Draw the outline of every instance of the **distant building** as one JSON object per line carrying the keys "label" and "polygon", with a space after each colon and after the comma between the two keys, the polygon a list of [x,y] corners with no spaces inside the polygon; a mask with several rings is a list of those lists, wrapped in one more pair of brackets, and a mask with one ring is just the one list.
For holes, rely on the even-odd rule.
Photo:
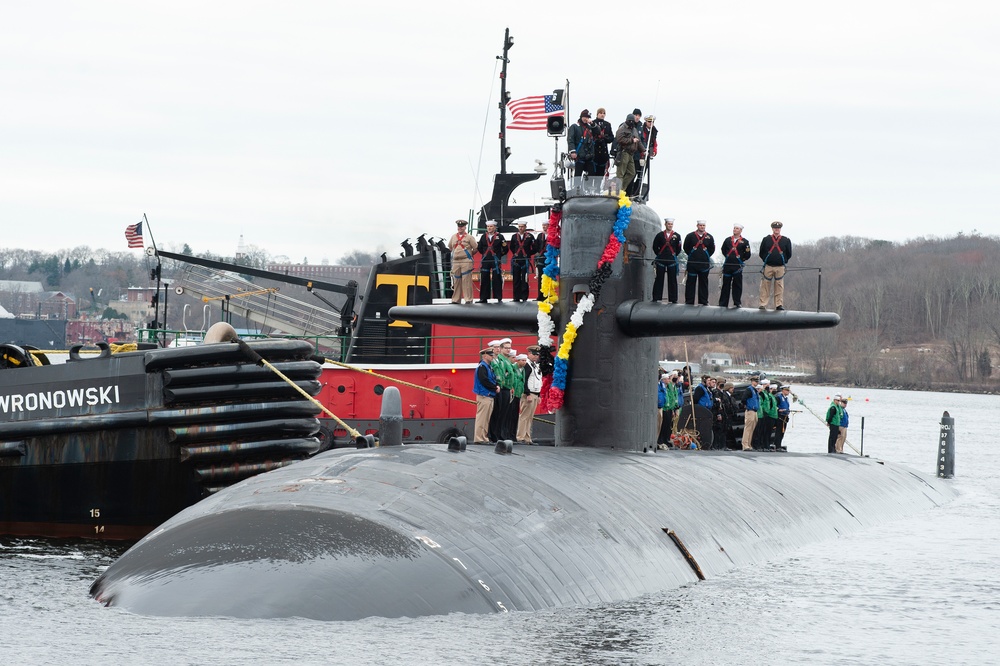
{"label": "distant building", "polygon": [[320,264],[269,264],[265,270],[286,275],[309,279],[313,279],[345,284],[350,280],[355,280],[362,288],[367,282],[373,266],[351,266]]}
{"label": "distant building", "polygon": [[711,368],[718,365],[720,368],[733,366],[732,358],[729,354],[721,352],[710,352],[703,354],[701,361],[701,366],[707,368]]}
{"label": "distant building", "polygon": [[0,306],[7,312],[21,319],[52,319],[63,320],[77,317],[77,303],[75,297],[62,291],[46,291],[40,282],[8,280],[0,280]]}
{"label": "distant building", "polygon": [[37,312],[38,319],[57,319],[66,320],[75,318],[77,315],[77,304],[76,300],[72,295],[59,291],[54,291],[50,292],[44,292],[38,303]]}

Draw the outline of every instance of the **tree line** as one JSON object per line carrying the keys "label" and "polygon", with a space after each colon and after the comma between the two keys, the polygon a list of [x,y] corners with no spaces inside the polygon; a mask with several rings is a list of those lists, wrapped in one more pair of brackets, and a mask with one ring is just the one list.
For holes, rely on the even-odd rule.
{"label": "tree line", "polygon": [[[686,340],[691,360],[722,347],[739,357],[775,364],[807,362],[818,380],[846,385],[957,388],[995,390],[1000,384],[1000,373],[994,373],[994,361],[1000,348],[1000,261],[1000,237],[973,233],[944,238],[922,237],[899,243],[844,235],[796,245],[785,284],[787,308],[831,311],[843,317],[839,327],[815,331],[692,337]],[[149,286],[153,259],[134,251],[113,252],[82,247],[51,253],[17,249],[0,249],[0,279],[41,281],[49,289],[75,294],[82,309],[90,305],[89,288],[102,295],[97,305],[102,311],[130,286]],[[746,267],[744,305],[753,307],[759,285],[759,270],[751,264]],[[266,250],[251,246],[243,258],[244,265],[263,267],[272,261]],[[684,340],[668,338],[661,342],[663,358],[684,358]],[[338,259],[337,264],[375,263],[376,254],[353,252]],[[206,252],[198,254],[185,244],[181,253],[232,262],[234,258]],[[164,263],[164,275],[174,277],[182,268]]]}
{"label": "tree line", "polygon": [[[725,342],[748,357],[772,361],[808,361],[818,381],[847,385],[980,390],[995,390],[1000,384],[992,369],[1000,343],[1000,261],[1000,238],[973,233],[946,238],[917,238],[901,243],[849,236],[824,238],[815,242],[796,245],[785,283],[785,306],[790,309],[821,310],[840,313],[842,324],[829,330],[705,337],[698,340],[698,355]],[[759,287],[759,273],[748,266],[745,290],[754,295]],[[756,299],[744,297],[744,305],[753,305]]]}

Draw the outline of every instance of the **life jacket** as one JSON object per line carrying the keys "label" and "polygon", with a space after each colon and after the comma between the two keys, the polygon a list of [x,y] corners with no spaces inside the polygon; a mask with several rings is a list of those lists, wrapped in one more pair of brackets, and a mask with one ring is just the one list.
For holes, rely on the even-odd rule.
{"label": "life jacket", "polygon": [[534,239],[530,235],[526,233],[523,238],[519,233],[515,235],[519,241],[519,245],[514,255],[514,259],[522,259],[527,260],[529,255],[526,254],[525,249],[529,245],[525,242],[527,238],[532,238],[532,243]]}
{"label": "life jacket", "polygon": [[697,388],[702,389],[702,394],[696,403],[711,410],[714,405],[714,401],[707,385],[701,383]]}
{"label": "life jacket", "polygon": [[663,408],[668,411],[671,411],[678,408],[679,405],[677,385],[673,382],[669,382],[666,388],[666,396],[665,403]]}
{"label": "life jacket", "polygon": [[776,250],[781,258],[782,265],[785,265],[786,261],[782,249],[781,251],[780,242],[782,238],[779,232],[779,234],[776,238],[773,234],[769,237],[772,243],[771,247],[768,251],[768,256],[772,255]]}
{"label": "life jacket", "polygon": [[[474,385],[473,389],[475,394],[487,397],[493,397],[496,393],[490,390],[480,382],[478,368],[477,371],[474,375]],[[488,378],[495,384],[497,384],[495,375],[490,365],[483,360],[482,359],[478,365],[487,367]]]}
{"label": "life jacket", "polygon": [[734,236],[730,238],[731,244],[731,250],[726,254],[727,258],[734,255],[739,265],[739,269],[730,274],[735,275],[741,273],[744,265],[744,262],[739,254],[739,241],[744,239],[741,237]]}
{"label": "life jacket", "polygon": [[[674,250],[672,242],[676,232],[671,232],[668,234],[665,230],[663,234],[665,241],[664,247],[656,256],[655,261],[658,265],[666,267],[675,265],[676,261],[676,253]],[[669,251],[669,255],[665,254]]]}
{"label": "life jacket", "polygon": [[457,232],[456,235],[458,239],[458,243],[455,249],[461,248],[465,254],[468,260],[472,260],[473,256],[469,249],[465,246],[463,242],[466,236],[466,232]]}
{"label": "life jacket", "polygon": [[489,258],[493,258],[493,266],[491,270],[488,266],[488,270],[499,272],[502,259],[495,254],[493,243],[499,235],[499,233],[494,232],[492,239],[488,233],[485,236],[487,241],[486,246],[486,251],[483,253],[481,265]]}
{"label": "life jacket", "polygon": [[698,236],[697,232],[695,232],[695,236],[697,240],[696,244],[692,247],[692,252],[699,249],[705,250],[707,253],[707,248],[704,244],[704,240],[707,235],[706,231],[702,236]]}

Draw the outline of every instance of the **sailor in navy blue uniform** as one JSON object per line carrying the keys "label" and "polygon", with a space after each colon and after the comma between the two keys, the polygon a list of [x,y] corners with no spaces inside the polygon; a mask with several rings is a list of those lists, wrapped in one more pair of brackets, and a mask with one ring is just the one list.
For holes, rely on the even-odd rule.
{"label": "sailor in navy blue uniform", "polygon": [[708,305],[708,281],[711,268],[711,257],[715,251],[715,244],[714,239],[706,230],[706,222],[698,219],[696,229],[685,237],[683,248],[687,256],[687,274],[685,296],[687,305],[694,305],[696,289],[699,305]]}
{"label": "sailor in navy blue uniform", "polygon": [[673,230],[674,218],[664,218],[664,231],[659,232],[653,239],[652,247],[654,254],[654,270],[655,274],[652,293],[652,301],[657,302],[662,300],[664,280],[666,279],[668,291],[668,299],[670,303],[678,303],[678,285],[677,280],[678,264],[677,257],[681,252],[681,239],[679,234]]}
{"label": "sailor in navy blue uniform", "polygon": [[507,244],[502,234],[496,232],[496,222],[488,221],[486,231],[480,238],[478,244],[478,251],[481,257],[480,272],[480,294],[479,303],[485,303],[491,298],[496,298],[498,302],[502,302],[503,274],[502,266],[504,256],[507,252]]}
{"label": "sailor in navy blue uniform", "polygon": [[742,237],[743,225],[735,224],[733,230],[733,235],[724,240],[721,249],[724,260],[722,271],[722,283],[719,303],[719,307],[728,307],[731,292],[734,306],[740,309],[743,290],[743,278],[742,273],[745,262],[752,256],[749,241]]}
{"label": "sailor in navy blue uniform", "polygon": [[525,223],[518,223],[518,230],[508,242],[508,247],[511,257],[511,266],[513,286],[513,301],[518,302],[524,302],[528,300],[529,294],[527,275],[530,267],[531,258],[535,251],[535,238],[531,233],[527,232]]}

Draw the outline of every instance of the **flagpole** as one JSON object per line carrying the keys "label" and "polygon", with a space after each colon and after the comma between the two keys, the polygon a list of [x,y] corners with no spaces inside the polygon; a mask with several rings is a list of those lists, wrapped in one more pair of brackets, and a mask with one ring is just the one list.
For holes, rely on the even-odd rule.
{"label": "flagpole", "polygon": [[[166,302],[164,302],[164,318],[163,327],[160,326],[159,315],[159,306],[161,287],[161,264],[155,242],[147,216],[143,212],[143,221],[145,226],[145,230],[149,233],[149,237],[152,244],[156,261],[156,266],[153,270],[156,280],[156,289],[154,299],[154,329],[165,330],[167,313],[166,310]],[[165,347],[166,341],[166,335],[164,330],[162,339],[162,343]],[[160,333],[156,331],[155,336],[160,338]]]}
{"label": "flagpole", "polygon": [[155,240],[152,234],[148,219],[145,213],[143,213],[143,219],[145,227],[149,232],[150,239],[153,246],[155,252],[157,248],[156,247]]}

